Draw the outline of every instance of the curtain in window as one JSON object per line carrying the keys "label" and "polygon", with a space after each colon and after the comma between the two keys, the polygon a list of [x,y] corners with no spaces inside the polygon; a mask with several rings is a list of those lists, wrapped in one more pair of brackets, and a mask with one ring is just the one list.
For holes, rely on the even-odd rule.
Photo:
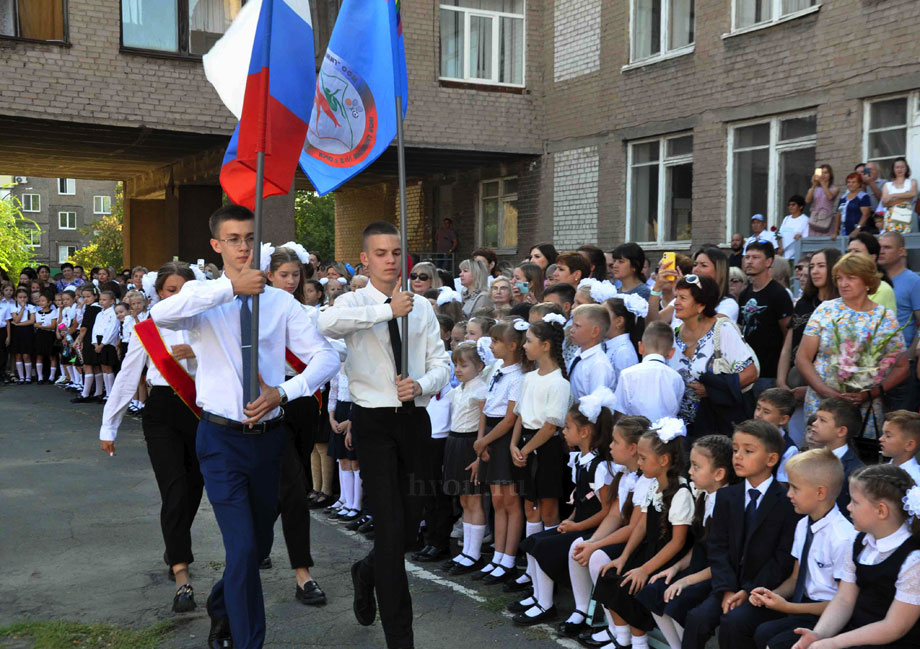
{"label": "curtain in window", "polygon": [[122,0],[122,37],[124,46],[167,51],[178,51],[178,43],[177,6],[175,0]]}
{"label": "curtain in window", "polygon": [[464,14],[456,11],[442,10],[440,16],[441,77],[457,79],[463,78],[463,68]]}
{"label": "curtain in window", "polygon": [[189,0],[190,52],[197,54],[203,54],[207,52],[226,30],[239,11],[241,4],[241,0]]}
{"label": "curtain in window", "polygon": [[491,80],[493,75],[492,68],[492,18],[476,16],[471,16],[469,20],[470,32],[469,73],[472,78]]}
{"label": "curtain in window", "polygon": [[16,36],[15,27],[13,6],[14,0],[0,0],[0,35],[11,36]]}
{"label": "curtain in window", "polygon": [[523,19],[501,18],[500,31],[501,48],[499,54],[499,82],[521,84],[523,80],[524,50],[523,43],[524,36],[523,31]]}
{"label": "curtain in window", "polygon": [[816,0],[783,0],[783,14],[787,14],[792,13],[806,9],[816,4]]}
{"label": "curtain in window", "polygon": [[20,36],[26,38],[64,41],[64,16],[62,0],[29,0],[25,2],[19,2],[19,16]]}
{"label": "curtain in window", "polygon": [[660,53],[661,0],[634,0],[635,11],[633,29],[633,59],[638,60]]}
{"label": "curtain in window", "polygon": [[670,0],[670,34],[669,49],[678,49],[694,42],[695,10],[694,0]]}
{"label": "curtain in window", "polygon": [[735,27],[740,28],[752,25],[764,19],[761,9],[761,0],[735,0],[735,9],[736,13],[735,20]]}

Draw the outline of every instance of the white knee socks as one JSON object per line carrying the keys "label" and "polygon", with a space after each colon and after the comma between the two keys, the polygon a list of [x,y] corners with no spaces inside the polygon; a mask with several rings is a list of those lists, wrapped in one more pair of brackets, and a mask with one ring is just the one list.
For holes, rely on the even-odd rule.
{"label": "white knee socks", "polygon": [[534,568],[536,576],[535,585],[535,593],[537,593],[537,600],[541,607],[548,610],[553,605],[554,587],[554,582],[542,569],[536,561],[534,561]]}
{"label": "white knee socks", "polygon": [[103,396],[104,384],[103,374],[99,373],[98,374],[94,374],[95,390],[94,396],[99,397]]}
{"label": "white knee socks", "polygon": [[52,365],[50,369],[50,376],[49,380],[54,381],[56,377],[58,368],[56,365]]}
{"label": "white knee socks", "polygon": [[24,370],[24,366],[23,362],[19,361],[15,363],[17,375],[17,379],[24,380],[25,376]]}
{"label": "white knee socks", "polygon": [[682,641],[682,633],[678,633],[676,622],[669,616],[660,616],[653,613],[652,615],[658,627],[661,631],[669,645],[670,649],[680,649]]}
{"label": "white knee socks", "polygon": [[37,380],[41,381],[42,380],[44,375],[43,372],[43,363],[41,362],[36,362],[36,376]]}
{"label": "white knee socks", "polygon": [[[580,565],[572,556],[576,545],[585,542],[581,539],[577,539],[572,545],[569,550],[568,557],[568,566],[575,604],[575,610],[586,614],[588,608],[593,585],[588,568]],[[571,618],[568,620],[576,624],[584,620]],[[578,615],[573,612],[573,616]]]}
{"label": "white knee socks", "polygon": [[106,396],[111,395],[112,389],[114,382],[114,374],[110,372],[103,374]]}
{"label": "white knee socks", "polygon": [[[481,557],[481,548],[483,539],[485,535],[486,525],[479,525],[469,524],[468,530],[469,532],[469,544],[464,543],[465,548],[464,552],[475,561]],[[466,533],[464,539],[466,542]]]}
{"label": "white knee socks", "polygon": [[363,482],[359,470],[352,471],[354,484],[353,487],[353,509],[359,512],[362,508],[363,494]]}
{"label": "white knee socks", "polygon": [[[596,584],[597,580],[604,565],[612,559],[604,552],[599,550],[594,552],[589,560],[588,570],[593,584]],[[610,613],[606,608],[602,607],[603,608],[608,627],[611,631],[615,630],[616,626]],[[628,637],[625,644],[629,644]],[[594,638],[598,640],[603,638]]]}
{"label": "white knee socks", "polygon": [[85,373],[83,383],[82,398],[88,398],[93,390],[94,380],[94,375],[90,373]]}
{"label": "white knee socks", "polygon": [[354,472],[350,470],[340,470],[340,482],[341,498],[343,502],[343,508],[350,510],[354,508],[353,504],[354,488]]}
{"label": "white knee socks", "polygon": [[25,376],[27,381],[30,381],[32,377],[32,366],[31,362],[24,364]]}

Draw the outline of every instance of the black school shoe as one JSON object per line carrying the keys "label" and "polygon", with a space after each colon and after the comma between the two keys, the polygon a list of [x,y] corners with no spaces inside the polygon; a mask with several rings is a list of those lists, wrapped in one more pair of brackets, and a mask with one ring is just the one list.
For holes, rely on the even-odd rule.
{"label": "black school shoe", "polygon": [[267,570],[272,568],[272,561],[270,555],[262,560],[259,564],[259,570]]}
{"label": "black school shoe", "polygon": [[172,608],[173,612],[178,613],[190,612],[197,608],[194,598],[194,592],[191,584],[186,584],[178,589],[174,598]]}
{"label": "black school shoe", "polygon": [[297,585],[295,596],[297,600],[306,605],[315,606],[321,606],[327,603],[326,595],[314,580],[305,583],[303,587]]}
{"label": "black school shoe", "polygon": [[333,504],[335,500],[331,495],[322,494],[308,503],[308,509],[321,509],[326,508]]}
{"label": "black school shoe", "polygon": [[494,585],[502,583],[503,584],[512,581],[518,577],[520,572],[515,568],[504,568],[504,574],[497,576],[491,573],[482,578],[482,583],[485,585]]}
{"label": "black school shoe", "polygon": [[363,515],[345,525],[345,528],[350,531],[356,531],[367,522],[371,519],[369,515]]}
{"label": "black school shoe", "polygon": [[[588,647],[593,649],[603,647],[609,644],[611,644],[616,647],[620,647],[609,628],[603,629],[589,628],[579,634],[577,641],[583,646]],[[601,640],[595,640],[591,637],[600,630],[602,630],[606,632],[607,637]]]}
{"label": "black school shoe", "polygon": [[411,555],[412,560],[420,562],[429,563],[441,560],[447,556],[447,551],[430,545]]}
{"label": "black school shoe", "polygon": [[514,593],[521,592],[532,589],[533,585],[531,581],[520,583],[516,581],[517,577],[516,578],[505,582],[502,590],[506,593]]}
{"label": "black school shoe", "polygon": [[448,572],[449,575],[454,576],[461,576],[479,571],[485,564],[485,560],[481,558],[474,561],[472,565],[467,566],[460,564],[455,564]]}
{"label": "black school shoe", "polygon": [[531,626],[553,620],[557,615],[555,607],[552,606],[548,609],[544,609],[538,604],[533,605],[539,609],[542,612],[533,617],[527,616],[524,611],[513,616],[512,621],[520,626]]}
{"label": "black school shoe", "polygon": [[233,649],[233,644],[229,622],[229,618],[216,616],[212,613],[210,605],[210,595],[206,602],[206,608],[211,621],[211,625],[207,639],[208,649]]}
{"label": "black school shoe", "polygon": [[471,579],[475,581],[482,581],[487,576],[494,570],[499,566],[499,565],[491,562],[483,567],[488,569],[486,570],[481,570],[472,575]]}
{"label": "black school shoe", "polygon": [[588,623],[588,619],[586,614],[580,611],[574,611],[574,613],[578,613],[582,615],[584,619],[582,623],[573,623],[566,621],[564,621],[556,625],[556,632],[563,636],[576,639],[584,632],[591,628]]}
{"label": "black school shoe", "polygon": [[368,516],[368,520],[357,529],[358,532],[365,535],[374,531],[375,524],[372,516]]}
{"label": "black school shoe", "polygon": [[362,560],[359,560],[351,566],[351,573],[354,593],[353,610],[355,617],[359,624],[366,626],[372,625],[376,619],[377,607],[374,591],[374,586],[365,581],[361,576]]}

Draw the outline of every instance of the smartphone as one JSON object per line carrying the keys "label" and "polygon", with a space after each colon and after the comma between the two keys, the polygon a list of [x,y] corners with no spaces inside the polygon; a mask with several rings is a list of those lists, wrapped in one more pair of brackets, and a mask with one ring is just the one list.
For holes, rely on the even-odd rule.
{"label": "smartphone", "polygon": [[821,167],[817,167],[819,168],[815,168],[814,175],[814,176],[819,178],[823,176],[823,171]]}
{"label": "smartphone", "polygon": [[672,252],[664,252],[659,265],[659,273],[666,279],[672,279],[676,278],[676,253]]}
{"label": "smartphone", "polygon": [[515,282],[515,285],[518,289],[521,294],[529,294],[529,282]]}
{"label": "smartphone", "polygon": [[202,257],[197,260],[197,264],[199,268],[203,270],[205,265],[205,261]]}

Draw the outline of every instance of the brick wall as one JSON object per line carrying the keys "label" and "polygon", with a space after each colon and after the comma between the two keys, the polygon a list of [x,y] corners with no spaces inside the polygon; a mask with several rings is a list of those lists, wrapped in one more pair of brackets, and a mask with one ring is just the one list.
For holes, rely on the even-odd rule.
{"label": "brick wall", "polygon": [[599,158],[597,147],[584,147],[554,154],[553,199],[553,240],[557,249],[561,250],[575,248],[587,242],[594,242],[597,237],[597,201]]}
{"label": "brick wall", "polygon": [[354,264],[358,262],[362,244],[361,234],[366,226],[372,222],[381,220],[396,223],[396,215],[395,202],[397,194],[395,186],[388,183],[382,183],[372,186],[339,190],[335,196],[335,256],[337,260]]}
{"label": "brick wall", "polygon": [[558,82],[596,71],[600,68],[600,50],[601,0],[568,0],[554,3],[554,64],[553,71],[554,81]]}

